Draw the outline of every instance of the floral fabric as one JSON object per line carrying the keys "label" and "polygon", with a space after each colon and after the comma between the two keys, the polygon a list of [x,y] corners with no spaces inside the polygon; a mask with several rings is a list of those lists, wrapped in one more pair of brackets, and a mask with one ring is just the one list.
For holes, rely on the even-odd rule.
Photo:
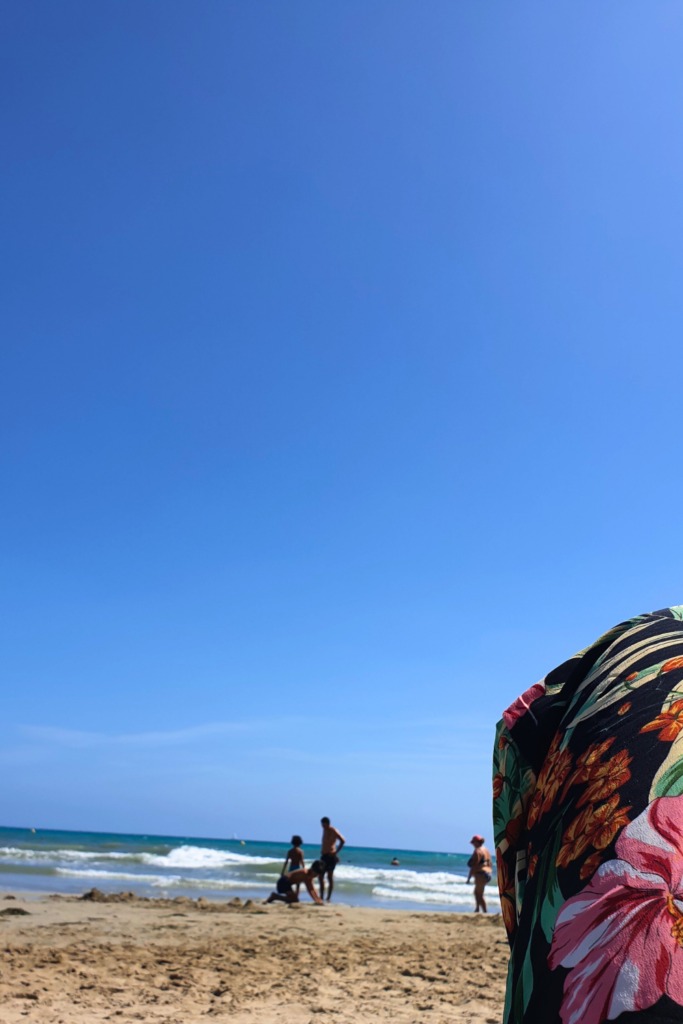
{"label": "floral fabric", "polygon": [[598,1024],[619,1019],[624,1024],[663,1024],[683,1020],[683,605],[625,621],[534,685],[508,708],[498,726],[494,754],[494,828],[501,904],[511,947],[504,1024]]}

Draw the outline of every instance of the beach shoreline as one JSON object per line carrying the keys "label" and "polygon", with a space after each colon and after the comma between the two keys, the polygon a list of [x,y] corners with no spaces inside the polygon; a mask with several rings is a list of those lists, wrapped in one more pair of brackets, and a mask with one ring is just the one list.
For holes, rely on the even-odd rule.
{"label": "beach shoreline", "polygon": [[[140,896],[173,898],[179,896],[222,901],[233,897],[263,899],[274,889],[291,845],[285,842],[191,837],[21,829],[4,827],[0,829],[0,890],[77,895],[93,885],[105,892],[130,890]],[[474,907],[473,888],[466,884],[469,854],[363,847],[346,844],[335,871],[335,901],[353,906],[369,906],[390,910],[471,911]],[[320,843],[309,842],[302,847],[308,866],[319,856]],[[496,889],[488,886],[489,912],[501,909]]]}
{"label": "beach shoreline", "polygon": [[152,1024],[191,1024],[218,1016],[239,1024],[360,1024],[364,1021],[437,1024],[497,1024],[501,1017],[508,948],[500,915],[453,914],[330,905],[318,907],[307,901],[292,907],[236,899],[218,903],[199,898],[150,899],[128,894],[95,894],[89,896],[41,895],[10,892],[0,894],[0,927],[3,933],[1,999],[6,1024],[31,1021],[41,1024],[148,1021]]}

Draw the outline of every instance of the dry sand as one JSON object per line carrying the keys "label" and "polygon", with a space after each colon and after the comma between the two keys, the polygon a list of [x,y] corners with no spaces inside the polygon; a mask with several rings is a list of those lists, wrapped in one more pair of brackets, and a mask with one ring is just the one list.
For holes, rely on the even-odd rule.
{"label": "dry sand", "polygon": [[210,904],[204,901],[123,899],[104,902],[74,897],[0,898],[2,969],[0,976],[0,1021],[4,1024],[96,1024],[100,1021],[187,1024],[219,1018],[238,1024],[354,1024],[387,1022],[433,1024],[497,1024],[501,1019],[507,946],[500,916],[401,912],[304,903],[298,906]]}

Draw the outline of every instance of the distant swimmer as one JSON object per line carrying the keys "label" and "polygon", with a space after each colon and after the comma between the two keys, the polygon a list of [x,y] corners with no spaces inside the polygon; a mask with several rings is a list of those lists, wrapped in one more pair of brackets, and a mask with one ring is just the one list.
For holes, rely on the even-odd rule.
{"label": "distant swimmer", "polygon": [[475,912],[487,913],[487,907],[484,897],[485,886],[491,881],[492,873],[492,860],[491,855],[484,845],[484,838],[476,833],[469,842],[475,847],[472,856],[468,862],[469,871],[467,882],[474,878]]}
{"label": "distant swimmer", "polygon": [[399,866],[400,864],[400,860],[399,862],[398,858],[394,857],[391,861],[391,866]]}
{"label": "distant swimmer", "polygon": [[324,868],[320,860],[315,860],[308,869],[298,869],[281,875],[277,882],[276,891],[272,892],[265,902],[270,903],[277,901],[284,902],[289,904],[299,902],[298,887],[303,883],[312,899],[317,905],[322,905],[323,901],[316,893],[313,884],[314,879],[318,878],[322,879]]}
{"label": "distant swimmer", "polygon": [[327,901],[331,899],[333,888],[333,874],[339,860],[339,854],[346,841],[339,831],[331,825],[329,817],[322,817],[321,822],[322,828],[321,855],[320,859],[323,865],[324,871],[320,878],[320,896],[324,899],[324,883],[326,874],[328,881],[328,890]]}

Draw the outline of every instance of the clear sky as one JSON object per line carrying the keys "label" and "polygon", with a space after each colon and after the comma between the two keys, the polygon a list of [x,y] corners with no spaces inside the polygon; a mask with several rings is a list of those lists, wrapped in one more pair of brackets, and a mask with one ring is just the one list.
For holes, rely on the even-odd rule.
{"label": "clear sky", "polygon": [[1,542],[2,824],[272,839],[319,835],[318,818],[327,813],[354,844],[464,850],[474,829],[490,838],[490,751],[495,720],[518,692],[622,617],[683,601],[683,545],[680,541],[683,258],[683,8],[676,2],[481,3],[477,0],[239,0],[34,1],[3,5],[0,49],[2,256]]}

